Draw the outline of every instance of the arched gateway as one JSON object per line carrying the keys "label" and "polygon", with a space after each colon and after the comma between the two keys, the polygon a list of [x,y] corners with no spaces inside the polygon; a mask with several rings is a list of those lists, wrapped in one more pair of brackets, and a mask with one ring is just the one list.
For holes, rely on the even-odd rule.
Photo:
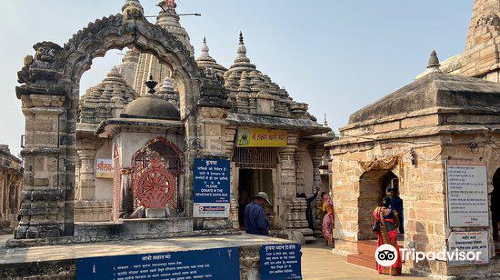
{"label": "arched gateway", "polygon": [[[18,239],[52,237],[74,235],[74,192],[76,152],[75,135],[79,97],[79,85],[82,74],[90,68],[94,58],[104,56],[110,49],[121,49],[131,46],[144,53],[149,53],[154,55],[171,68],[172,75],[179,83],[181,120],[185,129],[185,143],[189,152],[185,154],[183,166],[189,169],[198,151],[197,140],[196,114],[191,114],[203,107],[215,107],[224,108],[226,97],[222,89],[212,78],[208,78],[201,72],[187,49],[177,38],[166,30],[147,21],[141,4],[136,0],[128,0],[122,9],[123,13],[97,20],[81,30],[62,47],[52,42],[44,42],[34,45],[35,55],[26,57],[24,66],[18,74],[19,81],[22,85],[16,88],[17,97],[22,100],[23,112],[26,118],[26,136],[25,147],[22,152],[25,162],[24,191],[22,195],[21,220],[15,236]],[[185,175],[184,190],[185,195],[184,210],[186,214],[191,212],[189,175]]]}

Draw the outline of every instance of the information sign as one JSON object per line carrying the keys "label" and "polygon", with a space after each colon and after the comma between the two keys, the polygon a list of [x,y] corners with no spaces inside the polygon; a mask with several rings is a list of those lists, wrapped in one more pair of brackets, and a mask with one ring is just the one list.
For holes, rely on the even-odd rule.
{"label": "information sign", "polygon": [[99,257],[77,259],[76,266],[76,270],[77,280],[99,279],[116,280],[131,280],[135,279],[164,280],[182,280],[195,279],[212,280],[231,279],[240,280],[239,261],[239,248],[223,248],[217,249],[177,252],[134,255]]}
{"label": "information sign", "polygon": [[[448,262],[450,266],[460,266],[473,265],[488,264],[489,260],[488,231],[482,231],[478,232],[452,232],[448,240],[449,250],[448,256],[455,254],[453,259],[449,259]],[[477,258],[473,260],[466,258],[468,253],[470,258],[472,255],[476,254]],[[466,256],[460,260],[460,253]]]}
{"label": "information sign", "polygon": [[229,217],[230,201],[230,161],[218,159],[195,159],[194,172],[194,204],[193,213],[194,217],[226,218]]}
{"label": "information sign", "polygon": [[260,257],[261,261],[260,264],[261,280],[303,280],[301,270],[301,248],[299,244],[281,244],[279,245],[266,245],[261,247],[260,252]]}
{"label": "information sign", "polygon": [[488,197],[487,187],[486,164],[482,162],[449,160],[446,164],[447,184],[448,214],[450,227],[489,227]]}

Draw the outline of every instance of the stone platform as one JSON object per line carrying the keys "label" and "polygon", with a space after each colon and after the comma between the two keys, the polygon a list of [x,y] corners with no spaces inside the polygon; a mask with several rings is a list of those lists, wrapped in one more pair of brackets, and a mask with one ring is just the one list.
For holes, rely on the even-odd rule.
{"label": "stone platform", "polygon": [[261,245],[286,244],[292,244],[293,242],[281,239],[244,234],[239,235],[189,237],[149,240],[121,241],[94,243],[59,245],[22,248],[12,248],[0,247],[0,279],[36,279],[51,280],[76,279],[76,260],[82,258],[109,256],[118,256],[175,252],[180,252],[221,248],[236,247],[240,248],[240,268],[241,280],[257,280],[259,276],[259,266],[260,262],[259,251]]}

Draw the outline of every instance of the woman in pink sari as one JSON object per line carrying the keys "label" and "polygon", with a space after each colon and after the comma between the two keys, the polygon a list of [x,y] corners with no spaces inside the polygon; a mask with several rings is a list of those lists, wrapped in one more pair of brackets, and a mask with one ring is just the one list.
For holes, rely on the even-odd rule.
{"label": "woman in pink sari", "polygon": [[374,230],[378,237],[378,246],[386,244],[392,245],[398,253],[396,263],[390,267],[385,267],[377,264],[377,269],[379,274],[383,274],[395,276],[401,274],[402,264],[402,260],[397,241],[397,237],[399,224],[398,214],[396,210],[390,208],[391,204],[390,198],[386,197],[382,201],[382,206],[378,207],[373,211],[373,215],[378,225]]}
{"label": "woman in pink sari", "polygon": [[323,220],[322,227],[323,235],[326,241],[327,241],[327,245],[332,245],[333,243],[333,236],[334,220],[333,203],[329,195],[325,193],[322,194],[323,202],[322,210],[323,212]]}

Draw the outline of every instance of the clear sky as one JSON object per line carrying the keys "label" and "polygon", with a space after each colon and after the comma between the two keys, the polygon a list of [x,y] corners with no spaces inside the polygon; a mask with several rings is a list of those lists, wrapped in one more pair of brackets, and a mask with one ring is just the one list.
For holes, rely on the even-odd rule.
{"label": "clear sky", "polygon": [[[296,101],[310,103],[310,112],[323,122],[323,114],[327,114],[328,121],[335,130],[346,125],[350,114],[370,103],[413,81],[415,76],[425,69],[430,52],[435,49],[442,60],[464,51],[470,16],[473,4],[472,0],[308,0],[182,0],[178,9],[179,13],[201,12],[203,17],[182,17],[182,24],[189,33],[198,55],[203,37],[207,37],[211,55],[227,68],[236,56],[239,30],[244,32],[248,55],[261,71],[286,88]],[[9,144],[16,155],[19,151],[20,137],[24,132],[24,118],[21,111],[21,103],[15,96],[17,73],[22,67],[24,55],[33,54],[32,46],[39,41],[51,41],[64,45],[72,35],[96,19],[120,12],[123,0],[0,0],[2,19],[0,47],[0,143]],[[96,59],[92,68],[83,77],[81,91],[100,82],[104,76],[121,58],[120,51],[111,51],[103,59]],[[160,9],[154,6],[159,0],[141,0],[147,15],[156,15]]]}

